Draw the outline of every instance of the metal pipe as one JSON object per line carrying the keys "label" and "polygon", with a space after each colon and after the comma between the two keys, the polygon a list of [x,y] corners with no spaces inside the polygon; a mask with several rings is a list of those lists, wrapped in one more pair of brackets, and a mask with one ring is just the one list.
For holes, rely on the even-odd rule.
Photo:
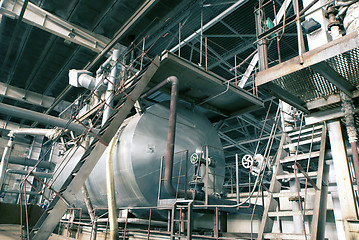
{"label": "metal pipe", "polygon": [[[15,174],[24,175],[28,175],[29,172],[24,170],[14,169],[8,169],[5,171],[9,174]],[[52,175],[52,173],[40,172],[33,172],[30,174],[37,176],[35,177],[46,178],[50,178]]]}
{"label": "metal pipe", "polygon": [[26,158],[16,157],[10,157],[8,161],[9,164],[13,164],[26,166],[30,166],[32,167],[36,165],[37,163],[37,168],[41,168],[53,170],[55,168],[55,164],[50,162],[44,161],[43,161],[39,163],[38,164],[38,160]]}
{"label": "metal pipe", "polygon": [[102,119],[102,126],[104,125],[110,116],[112,111],[114,95],[114,91],[117,80],[117,64],[120,53],[120,51],[119,50],[115,50],[113,51],[112,60],[115,61],[115,64],[112,69],[111,72],[109,81],[107,85],[107,90],[105,96],[106,105],[104,107],[104,111]]}
{"label": "metal pipe", "polygon": [[[171,90],[170,111],[168,132],[167,139],[166,154],[165,165],[164,182],[164,186],[167,192],[172,196],[176,196],[176,190],[172,183],[173,162],[174,154],[175,139],[176,119],[177,112],[178,92],[178,78],[174,76],[170,76],[165,80],[160,83],[153,88],[142,95],[141,97],[144,98],[149,96],[160,89],[167,84],[172,83]],[[184,191],[179,190],[177,196],[181,196],[186,195]]]}
{"label": "metal pipe", "polygon": [[354,114],[355,112],[352,100],[348,95],[343,92],[340,92],[340,96],[342,103],[342,111],[344,114],[344,118],[346,126],[347,131],[348,139],[351,145],[352,154],[354,167],[355,177],[357,181],[357,185],[358,185],[359,179],[359,160],[357,148],[357,141],[358,137],[357,130],[355,123]]}
{"label": "metal pipe", "polygon": [[106,153],[106,183],[107,193],[108,211],[110,227],[110,240],[114,240],[119,238],[118,230],[117,211],[116,204],[115,185],[114,180],[113,159],[113,152],[115,148],[117,142],[117,138],[116,137],[111,140],[111,141]]}
{"label": "metal pipe", "polygon": [[2,188],[5,177],[7,165],[8,165],[8,161],[11,151],[12,147],[14,143],[14,138],[15,136],[10,132],[9,136],[10,138],[7,145],[4,150],[1,161],[0,166],[0,193],[2,192]]}
{"label": "metal pipe", "polygon": [[[85,132],[86,128],[80,124],[74,123],[67,120],[41,113],[14,106],[2,103],[0,103],[0,112],[3,114],[11,116],[25,119],[55,126],[62,127],[75,132],[80,133]],[[98,133],[98,129],[92,129],[92,131],[96,134]]]}

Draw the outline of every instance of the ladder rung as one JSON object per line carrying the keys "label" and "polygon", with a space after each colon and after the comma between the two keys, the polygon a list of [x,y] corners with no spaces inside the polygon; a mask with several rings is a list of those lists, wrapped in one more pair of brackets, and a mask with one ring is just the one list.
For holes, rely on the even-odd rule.
{"label": "ladder rung", "polygon": [[[293,173],[287,173],[289,174],[277,175],[276,179],[277,178],[278,180],[287,179],[295,178],[295,174]],[[317,172],[309,172],[306,174],[310,177],[314,177],[317,176]],[[301,178],[305,177],[303,173],[297,173],[297,178]]]}
{"label": "ladder rung", "polygon": [[[297,240],[306,240],[306,239],[304,234],[286,233],[264,233],[264,238],[267,239],[280,239]],[[310,239],[310,235],[306,233],[307,239]]]}
{"label": "ladder rung", "polygon": [[283,158],[285,159],[280,160],[281,165],[282,164],[285,163],[294,162],[296,158],[298,160],[296,161],[304,160],[308,159],[310,154],[311,159],[312,158],[319,157],[320,153],[320,151],[315,151],[315,152],[300,154],[296,156],[298,157],[294,156],[290,156]]}
{"label": "ladder rung", "polygon": [[[301,216],[302,214],[302,212],[300,211],[294,211],[288,210],[290,211],[284,211],[272,212],[268,212],[268,217],[278,217],[295,216]],[[304,215],[313,215],[313,210],[306,210]]]}
{"label": "ladder rung", "polygon": [[[286,197],[290,198],[291,197],[297,197],[298,195],[298,193],[296,192],[281,192],[277,193],[274,193],[272,194],[273,198],[277,198]],[[316,192],[311,188],[309,189],[307,189],[307,193],[305,195],[305,192],[303,191],[300,192],[300,196],[303,197],[306,195],[315,195]]]}
{"label": "ladder rung", "polygon": [[[302,134],[307,132],[311,132],[313,130],[313,126],[308,125],[310,126],[302,128],[301,133]],[[288,135],[289,137],[294,136],[299,134],[299,130],[294,130],[293,132],[289,132]],[[319,125],[314,127],[314,131],[318,130],[323,128],[323,125]]]}
{"label": "ladder rung", "polygon": [[[311,142],[316,143],[314,142],[319,142],[321,141],[321,137],[317,137],[315,138],[302,141],[299,142],[299,146],[300,145],[310,144]],[[294,142],[296,143],[292,143],[284,145],[283,148],[296,147],[298,144],[298,142]]]}

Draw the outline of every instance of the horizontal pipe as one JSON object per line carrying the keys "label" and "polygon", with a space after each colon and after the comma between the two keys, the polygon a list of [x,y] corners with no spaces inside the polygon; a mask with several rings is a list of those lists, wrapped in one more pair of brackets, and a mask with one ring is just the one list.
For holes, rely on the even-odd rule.
{"label": "horizontal pipe", "polygon": [[8,161],[9,164],[13,164],[26,166],[30,166],[32,167],[36,165],[38,163],[38,164],[37,167],[37,168],[41,168],[53,170],[55,168],[55,164],[51,162],[45,161],[41,161],[39,164],[38,161],[38,160],[31,159],[27,158],[15,157],[11,157]]}
{"label": "horizontal pipe", "polygon": [[[0,103],[0,113],[11,116],[21,118],[54,126],[62,127],[75,132],[80,133],[85,132],[86,128],[80,124],[71,122],[70,124],[67,120],[63,119],[45,114],[33,111],[2,103]],[[93,133],[94,131],[97,135],[98,130],[93,128]]]}
{"label": "horizontal pipe", "polygon": [[[12,169],[7,169],[6,171],[9,175],[10,173],[13,174],[26,175],[30,172],[24,170]],[[50,178],[52,175],[52,173],[40,172],[32,172],[32,175],[35,175],[36,177],[45,178]]]}

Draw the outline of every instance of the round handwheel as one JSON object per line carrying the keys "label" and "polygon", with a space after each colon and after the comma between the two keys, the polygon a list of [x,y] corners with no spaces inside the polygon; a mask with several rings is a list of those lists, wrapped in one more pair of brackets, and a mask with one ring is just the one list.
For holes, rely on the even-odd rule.
{"label": "round handwheel", "polygon": [[190,158],[190,162],[193,164],[194,164],[198,163],[199,157],[200,156],[196,153],[193,153]]}
{"label": "round handwheel", "polygon": [[245,168],[251,168],[253,164],[253,160],[252,156],[247,154],[248,155],[244,155],[242,159],[242,166]]}

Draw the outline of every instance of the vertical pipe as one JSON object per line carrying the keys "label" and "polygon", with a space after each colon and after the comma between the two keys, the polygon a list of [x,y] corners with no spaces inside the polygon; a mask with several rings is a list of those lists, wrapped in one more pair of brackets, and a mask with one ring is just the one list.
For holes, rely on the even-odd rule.
{"label": "vertical pipe", "polygon": [[203,45],[203,0],[201,2],[201,25],[200,40],[200,55],[199,66],[202,66],[202,61]]}
{"label": "vertical pipe", "polygon": [[180,47],[181,39],[181,23],[179,23],[179,43],[178,54],[179,58],[181,55],[181,51],[180,53],[181,49],[181,45]]}
{"label": "vertical pipe", "polygon": [[237,153],[235,157],[236,161],[236,199],[238,205],[239,203],[239,164],[238,159],[238,155]]}
{"label": "vertical pipe", "polygon": [[110,239],[113,240],[118,239],[118,231],[117,210],[116,206],[115,185],[114,180],[113,159],[113,152],[115,148],[116,144],[116,138],[113,138],[111,141],[106,153],[106,179],[107,197],[108,207],[110,226]]}
{"label": "vertical pipe", "polygon": [[354,167],[355,176],[357,184],[358,186],[359,178],[359,161],[357,147],[357,141],[358,137],[357,130],[355,122],[354,115],[355,112],[352,100],[348,95],[343,92],[340,92],[340,96],[342,103],[342,111],[344,114],[344,118],[346,126],[347,131],[348,139],[351,145],[352,154]]}
{"label": "vertical pipe", "polygon": [[294,1],[294,5],[296,16],[296,23],[298,39],[298,49],[300,61],[301,65],[304,62],[302,54],[305,52],[304,40],[303,35],[300,19],[299,4],[298,0],[292,0]]}
{"label": "vertical pipe", "polygon": [[8,164],[9,156],[10,156],[12,147],[14,143],[14,136],[11,131],[9,135],[10,138],[7,145],[4,150],[1,161],[0,166],[0,193],[2,192],[4,180],[5,179],[6,169]]}
{"label": "vertical pipe", "polygon": [[[266,39],[260,39],[258,42],[258,46],[259,64],[259,70],[262,71],[268,68],[268,62],[267,47],[267,43]],[[260,5],[259,7],[255,12],[256,28],[256,32],[257,36],[263,33],[262,22],[262,10]]]}
{"label": "vertical pipe", "polygon": [[119,54],[120,54],[119,50],[115,50],[113,51],[112,60],[115,61],[115,64],[112,69],[110,74],[110,78],[107,86],[107,90],[105,96],[106,106],[104,106],[104,111],[102,121],[102,126],[105,124],[111,114],[113,105],[114,91],[116,83],[117,75],[117,69]]}

